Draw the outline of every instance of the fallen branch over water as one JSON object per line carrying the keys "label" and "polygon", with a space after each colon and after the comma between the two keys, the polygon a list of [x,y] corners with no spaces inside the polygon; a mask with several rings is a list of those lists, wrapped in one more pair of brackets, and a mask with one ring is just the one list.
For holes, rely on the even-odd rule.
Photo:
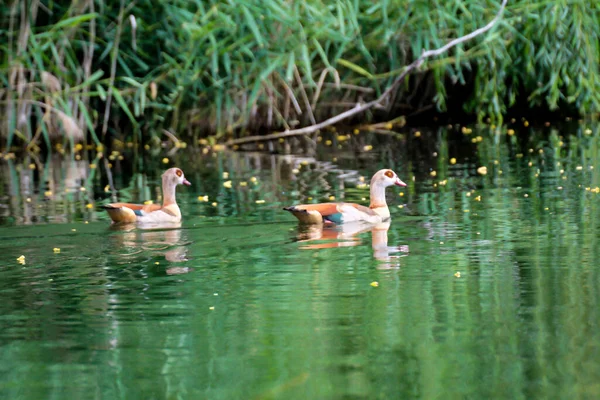
{"label": "fallen branch over water", "polygon": [[453,47],[478,36],[490,30],[496,24],[504,10],[508,0],[503,0],[498,12],[494,18],[486,25],[468,34],[455,39],[449,42],[445,45],[437,49],[424,51],[420,57],[407,66],[391,85],[376,99],[366,103],[356,105],[355,107],[323,121],[306,127],[267,135],[253,136],[229,140],[226,145],[230,146],[253,142],[264,141],[313,133],[321,129],[363,112],[383,103],[389,96],[399,85],[410,72],[420,67],[424,61],[428,58],[442,54],[446,52]]}

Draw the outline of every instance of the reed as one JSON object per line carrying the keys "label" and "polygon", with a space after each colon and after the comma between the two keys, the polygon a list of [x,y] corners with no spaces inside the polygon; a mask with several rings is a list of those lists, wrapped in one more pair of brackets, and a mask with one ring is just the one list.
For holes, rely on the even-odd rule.
{"label": "reed", "polygon": [[[0,4],[2,50],[0,102],[2,109],[0,136],[9,148],[18,138],[31,146],[60,141],[65,145],[87,140],[100,144],[110,136],[145,141],[161,136],[164,129],[185,140],[214,134],[217,140],[250,132],[299,127],[316,123],[380,96],[423,50],[434,49],[489,22],[498,11],[499,1],[386,0],[288,1],[280,0],[203,1],[175,0],[169,2],[112,0],[59,2],[35,0],[13,0]],[[385,105],[360,116],[360,120],[383,120],[414,113],[433,104],[440,111],[448,110],[448,101],[461,99],[463,112],[499,122],[511,106],[530,106],[586,114],[600,111],[600,70],[597,56],[600,52],[600,5],[582,0],[537,1],[511,0],[500,21],[489,33],[456,47],[441,57],[430,59],[399,88]]]}

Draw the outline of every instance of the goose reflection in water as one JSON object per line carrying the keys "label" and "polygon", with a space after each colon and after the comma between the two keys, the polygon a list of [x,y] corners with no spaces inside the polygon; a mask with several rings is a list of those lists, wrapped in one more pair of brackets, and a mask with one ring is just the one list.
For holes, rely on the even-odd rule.
{"label": "goose reflection in water", "polygon": [[378,268],[382,269],[395,268],[399,268],[400,264],[399,259],[407,254],[391,255],[395,253],[408,253],[409,249],[407,245],[395,246],[388,246],[388,231],[390,227],[390,220],[376,224],[352,223],[337,225],[299,225],[297,238],[299,243],[314,242],[320,243],[309,243],[301,246],[300,249],[319,249],[341,247],[348,247],[360,245],[362,241],[359,235],[367,232],[371,232],[371,242],[373,253],[375,259],[382,262]]}
{"label": "goose reflection in water", "polygon": [[[126,254],[130,256],[143,253],[158,254],[163,255],[167,261],[175,263],[188,261],[187,256],[187,245],[190,243],[182,240],[181,222],[145,224],[114,224],[109,227],[109,230],[122,232],[122,234],[112,236],[112,239],[118,241],[120,245],[136,249],[131,253]],[[166,269],[166,273],[170,275],[188,273],[192,269],[188,267],[172,266]]]}

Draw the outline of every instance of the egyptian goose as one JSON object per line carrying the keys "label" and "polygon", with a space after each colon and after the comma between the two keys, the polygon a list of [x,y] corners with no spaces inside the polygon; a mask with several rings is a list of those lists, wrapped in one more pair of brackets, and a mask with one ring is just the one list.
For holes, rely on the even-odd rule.
{"label": "egyptian goose", "polygon": [[176,186],[180,184],[191,185],[191,183],[185,178],[182,170],[178,168],[170,168],[162,174],[163,205],[151,204],[146,205],[125,203],[113,203],[104,206],[110,217],[114,223],[163,223],[177,222],[181,221],[181,213],[176,201]]}
{"label": "egyptian goose", "polygon": [[372,178],[370,184],[370,206],[368,207],[353,203],[336,202],[312,204],[304,204],[287,207],[283,209],[290,212],[302,223],[311,224],[332,223],[339,224],[343,223],[361,221],[369,223],[379,223],[388,219],[390,215],[385,196],[385,188],[394,185],[403,187],[407,185],[397,177],[395,172],[389,169],[382,169],[375,173]]}

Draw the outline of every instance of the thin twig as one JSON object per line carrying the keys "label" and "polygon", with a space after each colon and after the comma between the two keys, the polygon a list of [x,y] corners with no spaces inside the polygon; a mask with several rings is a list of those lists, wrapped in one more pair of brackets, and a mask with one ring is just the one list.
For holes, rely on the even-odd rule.
{"label": "thin twig", "polygon": [[295,66],[294,70],[294,74],[298,85],[299,86],[301,95],[306,107],[311,123],[314,124],[316,123],[311,105],[309,101],[308,96],[305,89],[297,67]]}
{"label": "thin twig", "polygon": [[447,51],[453,47],[482,34],[488,31],[496,24],[504,10],[508,0],[503,0],[498,12],[494,18],[486,25],[468,34],[455,39],[449,42],[445,45],[437,49],[424,51],[420,57],[404,68],[402,72],[389,87],[385,90],[381,96],[376,99],[366,103],[358,104],[353,108],[319,123],[302,128],[261,136],[253,136],[229,140],[226,145],[237,145],[250,142],[263,141],[312,133],[325,127],[332,125],[352,116],[363,112],[377,105],[380,105],[398,86],[410,72],[419,67],[427,58],[439,55]]}
{"label": "thin twig", "polygon": [[122,24],[124,9],[124,0],[120,0],[120,9],[118,17],[118,22],[116,31],[116,35],[114,45],[112,53],[110,81],[109,85],[109,89],[107,95],[106,106],[104,116],[104,120],[102,128],[102,135],[103,137],[107,134],[108,122],[110,112],[112,100],[112,91],[114,86],[114,82],[116,73],[116,67],[118,55],[121,32],[122,28]]}

